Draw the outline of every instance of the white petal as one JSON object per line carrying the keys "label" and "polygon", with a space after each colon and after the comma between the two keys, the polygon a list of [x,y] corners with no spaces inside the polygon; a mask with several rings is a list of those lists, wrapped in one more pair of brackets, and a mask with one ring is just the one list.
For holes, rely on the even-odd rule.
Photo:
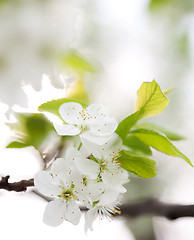
{"label": "white petal", "polygon": [[[98,164],[92,160],[86,158],[85,155],[82,154],[82,151],[78,151],[78,150],[72,147],[67,149],[65,157],[70,164],[75,164],[76,167],[81,174],[89,175],[93,177],[94,178],[96,178],[99,172],[99,164]],[[91,154],[89,153],[86,155],[88,156]]]}
{"label": "white petal", "polygon": [[65,216],[66,205],[64,201],[60,199],[55,199],[55,200],[48,203],[45,209],[44,215],[43,218],[43,222],[48,225],[51,226],[55,227],[61,224],[65,218],[64,216]]}
{"label": "white petal", "polygon": [[82,114],[83,107],[78,103],[74,102],[69,102],[61,105],[59,109],[59,112],[62,118],[66,123],[80,125],[80,121],[81,122],[83,121]]}
{"label": "white petal", "polygon": [[109,114],[109,112],[107,108],[100,104],[91,104],[91,105],[86,108],[86,109],[88,113],[89,114],[93,117],[96,117],[94,116],[99,117],[100,115],[100,117],[104,116],[108,116]]}
{"label": "white petal", "polygon": [[67,136],[72,136],[77,135],[82,131],[79,128],[73,125],[67,124],[60,124],[55,122],[54,124],[53,122],[54,127],[58,134],[58,135]]}
{"label": "white petal", "polygon": [[115,202],[118,198],[120,193],[118,192],[112,191],[109,189],[110,190],[106,190],[104,193],[100,195],[100,200],[98,204],[97,204],[98,206],[111,204],[111,203]]}
{"label": "white petal", "polygon": [[106,117],[96,119],[99,121],[97,121],[91,122],[90,126],[90,130],[92,134],[101,136],[105,136],[111,134],[117,129],[118,123],[116,119],[112,117],[108,117],[104,116]]}
{"label": "white petal", "polygon": [[101,195],[107,188],[107,187],[103,182],[89,181],[88,182],[85,188],[85,192],[88,196],[89,200],[92,202],[99,201],[99,199]]}
{"label": "white petal", "polygon": [[77,188],[75,188],[73,189],[77,192],[73,195],[76,195],[77,197],[77,201],[79,198],[79,202],[83,204],[85,204],[83,205],[89,209],[92,205],[92,203],[89,198],[89,197],[85,191],[85,187],[83,184],[83,191]]}
{"label": "white petal", "polygon": [[125,184],[129,182],[129,175],[127,171],[121,167],[120,167],[118,171],[116,172],[118,173],[117,176],[118,182],[122,183],[120,184]]}
{"label": "white petal", "polygon": [[61,190],[58,184],[54,180],[49,173],[45,171],[42,171],[35,175],[34,180],[35,187],[36,187],[38,191],[46,196],[52,197],[50,196],[56,196],[60,194],[61,192]]}
{"label": "white petal", "polygon": [[82,139],[86,139],[86,140],[90,141],[99,145],[102,145],[106,143],[112,136],[112,135],[103,136],[95,135],[90,131],[86,131],[88,132],[81,133],[80,136],[82,142],[83,142]]}
{"label": "white petal", "polygon": [[90,177],[97,178],[99,171],[99,164],[90,159],[85,158],[81,156],[80,156],[75,159],[75,163],[77,168],[82,174],[92,176]]}
{"label": "white petal", "polygon": [[106,144],[105,142],[104,149],[104,158],[110,159],[110,157],[114,157],[116,153],[120,152],[122,148],[122,141],[120,137],[119,137],[115,132]]}
{"label": "white petal", "polygon": [[92,155],[99,159],[101,159],[103,156],[103,152],[102,154],[101,147],[102,149],[104,145],[97,145],[96,143],[92,142],[87,139],[82,136],[84,135],[81,135],[81,140],[83,145],[82,149],[86,152],[87,152],[87,156]]}
{"label": "white petal", "polygon": [[126,190],[122,185],[122,183],[118,181],[118,174],[114,173],[109,173],[108,171],[104,171],[104,173],[101,173],[102,178],[105,184],[107,184],[113,191],[117,191],[121,193],[127,192],[126,191]]}
{"label": "white petal", "polygon": [[65,159],[68,163],[70,167],[70,169],[68,173],[69,175],[69,177],[74,184],[74,185],[78,185],[79,186],[83,181],[81,172],[76,163],[78,158],[81,156],[82,158],[82,156],[78,150],[72,147],[71,147],[69,148],[68,148],[65,154]]}
{"label": "white petal", "polygon": [[65,159],[70,165],[73,164],[74,164],[75,158],[75,157],[79,156],[80,152],[75,148],[74,147],[70,147],[66,150],[65,155]]}
{"label": "white petal", "polygon": [[86,234],[89,228],[92,232],[93,228],[92,225],[94,220],[96,219],[98,214],[97,213],[97,208],[95,207],[93,208],[92,208],[86,212],[85,217],[85,230]]}
{"label": "white petal", "polygon": [[57,181],[60,186],[61,182],[66,182],[68,179],[69,181],[67,173],[69,171],[69,167],[66,161],[64,160],[66,159],[61,158],[57,158],[53,163],[51,167],[51,172],[55,181]]}
{"label": "white petal", "polygon": [[73,224],[76,225],[79,223],[81,216],[81,211],[78,206],[74,200],[72,200],[67,204],[66,213],[65,211],[65,216],[66,220],[67,220]]}
{"label": "white petal", "polygon": [[83,137],[82,137],[83,135],[81,133],[81,140],[85,149],[88,149],[88,154],[92,154],[91,153],[97,158],[100,159],[104,158],[102,159],[108,160],[115,156],[121,149],[122,140],[119,138],[117,134],[113,134],[109,140],[103,144],[101,145],[94,143]]}

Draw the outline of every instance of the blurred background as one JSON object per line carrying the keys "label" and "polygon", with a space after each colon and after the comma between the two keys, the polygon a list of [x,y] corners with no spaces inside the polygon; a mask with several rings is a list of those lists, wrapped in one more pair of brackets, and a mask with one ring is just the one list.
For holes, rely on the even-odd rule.
{"label": "blurred background", "polygon": [[[1,135],[0,144],[1,148],[0,157],[0,176],[11,175],[11,181],[32,178],[42,167],[39,154],[35,149],[5,149],[13,132],[3,123],[9,119],[11,113],[22,108],[31,111],[37,110],[38,105],[54,98],[69,96],[77,96],[84,101],[92,103],[100,103],[110,108],[111,113],[120,120],[133,112],[136,96],[136,92],[142,82],[156,80],[163,89],[174,89],[168,96],[171,102],[165,111],[152,120],[184,136],[186,140],[174,144],[193,161],[194,155],[194,106],[193,102],[194,76],[194,0],[188,0],[91,0],[0,0],[0,127]],[[0,194],[0,224],[2,228],[0,234],[8,239],[30,239],[41,238],[50,239],[62,237],[85,239],[113,239],[156,240],[192,240],[194,233],[194,219],[190,218],[171,221],[161,218],[142,217],[135,219],[125,219],[121,217],[109,223],[105,219],[102,223],[95,222],[94,231],[85,236],[83,222],[79,226],[73,227],[68,222],[57,228],[51,228],[42,224],[42,217],[46,201],[29,191],[25,193],[18,193],[6,192],[2,190]],[[125,197],[125,201],[155,197],[169,202],[190,204],[194,204],[194,170],[182,160],[154,152],[154,157],[157,161],[158,167],[158,175],[152,179],[147,180],[132,176],[130,182],[127,187],[128,191]],[[43,75],[48,75],[49,79]]]}

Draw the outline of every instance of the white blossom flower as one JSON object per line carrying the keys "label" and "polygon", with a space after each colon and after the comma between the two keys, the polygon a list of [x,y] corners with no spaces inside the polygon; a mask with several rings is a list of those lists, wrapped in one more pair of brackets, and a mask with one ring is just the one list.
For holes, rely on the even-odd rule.
{"label": "white blossom flower", "polygon": [[116,192],[113,191],[107,188],[104,191],[100,196],[99,194],[99,200],[93,201],[92,205],[91,205],[89,210],[86,212],[85,217],[85,231],[87,234],[88,229],[93,230],[92,225],[95,219],[99,216],[102,221],[103,216],[104,218],[105,216],[108,220],[110,219],[111,220],[112,219],[112,215],[118,213],[120,214],[119,208],[117,206],[119,203],[118,198],[119,200],[120,193]]}
{"label": "white blossom flower", "polygon": [[[76,202],[80,200],[84,202],[88,201],[84,199],[83,190],[84,185],[82,176],[76,168],[70,161],[66,161],[62,158],[58,158],[52,165],[50,171],[41,171],[36,175],[34,180],[35,186],[39,192],[47,196],[56,198],[53,201],[49,202],[45,210],[43,220],[45,223],[51,226],[57,226],[65,220],[69,221],[75,225],[79,223],[81,215],[81,212]],[[72,148],[67,150],[65,158],[68,159],[72,157]]]}
{"label": "white blossom flower", "polygon": [[[98,176],[98,180],[101,180],[110,187],[113,191],[117,191],[121,193],[127,192],[126,191],[126,190],[122,185],[128,182],[129,181],[128,176],[128,172],[124,169],[122,168],[120,164],[117,160],[119,156],[119,153],[121,149],[121,144],[122,142],[120,138],[115,134],[110,140],[103,145],[98,145],[88,141],[84,138],[83,143],[85,149],[88,153],[88,156],[90,156],[90,159],[83,157],[77,155],[75,163],[78,167],[79,170],[83,172],[86,176],[88,176],[93,177],[90,175],[94,173]],[[93,169],[93,171],[90,170]]]}
{"label": "white blossom flower", "polygon": [[115,118],[109,116],[108,110],[103,106],[99,104],[93,104],[84,109],[81,104],[74,102],[69,102],[61,105],[59,109],[60,116],[61,116],[65,123],[64,124],[54,123],[54,127],[59,135],[80,135],[81,140],[84,139],[94,142],[98,144],[104,144],[108,140],[109,140],[116,129],[118,124]]}

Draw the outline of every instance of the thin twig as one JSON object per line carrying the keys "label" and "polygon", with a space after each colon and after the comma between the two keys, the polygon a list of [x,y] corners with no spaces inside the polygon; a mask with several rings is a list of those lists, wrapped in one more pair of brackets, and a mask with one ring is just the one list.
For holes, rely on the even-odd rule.
{"label": "thin twig", "polygon": [[35,186],[34,185],[34,179],[26,180],[22,180],[18,182],[10,183],[9,183],[8,179],[9,181],[10,176],[8,175],[9,176],[2,177],[2,179],[0,181],[0,189],[3,189],[9,191],[14,191],[19,192],[28,190],[27,189],[27,187]]}

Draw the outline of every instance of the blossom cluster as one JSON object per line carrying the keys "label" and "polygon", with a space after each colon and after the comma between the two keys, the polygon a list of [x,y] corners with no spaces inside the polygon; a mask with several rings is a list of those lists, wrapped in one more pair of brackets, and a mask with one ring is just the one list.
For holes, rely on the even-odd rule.
{"label": "blossom cluster", "polygon": [[80,206],[84,206],[88,209],[85,215],[85,231],[93,229],[92,224],[99,214],[100,218],[104,216],[111,218],[112,214],[119,213],[118,205],[122,195],[126,190],[123,185],[129,181],[128,176],[128,172],[122,168],[118,160],[122,145],[122,141],[115,132],[118,124],[116,119],[109,116],[108,110],[100,104],[93,104],[85,108],[80,104],[76,102],[68,102],[61,105],[59,109],[59,113],[64,122],[60,124],[54,122],[54,126],[58,134],[63,136],[79,136],[80,143],[78,148],[72,147],[67,148],[65,154],[64,158],[57,158],[53,163],[50,168],[37,174],[34,179],[35,185],[39,192],[54,199],[46,206],[44,214],[43,221],[50,226],[57,226],[66,220],[76,225],[80,222],[81,213]]}

